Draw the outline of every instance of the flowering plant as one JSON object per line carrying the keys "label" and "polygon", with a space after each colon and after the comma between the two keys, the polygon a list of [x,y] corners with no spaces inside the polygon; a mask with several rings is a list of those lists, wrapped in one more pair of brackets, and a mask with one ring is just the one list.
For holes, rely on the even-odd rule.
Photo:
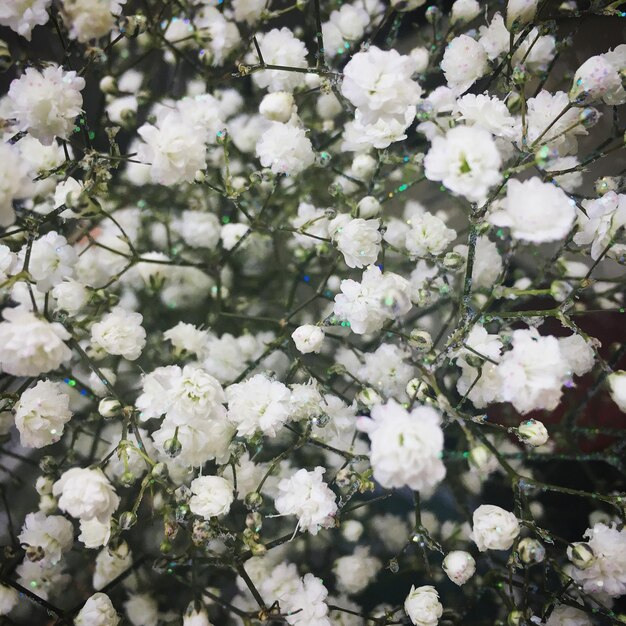
{"label": "flowering plant", "polygon": [[569,626],[622,623],[626,578],[624,461],[626,394],[623,334],[626,203],[623,165],[626,44],[595,40],[588,55],[584,32],[614,24],[621,3],[532,1],[427,3],[423,0],[297,0],[3,0],[0,57],[7,87],[0,101],[0,373],[1,498],[0,615],[6,624],[175,626],[285,623],[295,626],[486,624]]}

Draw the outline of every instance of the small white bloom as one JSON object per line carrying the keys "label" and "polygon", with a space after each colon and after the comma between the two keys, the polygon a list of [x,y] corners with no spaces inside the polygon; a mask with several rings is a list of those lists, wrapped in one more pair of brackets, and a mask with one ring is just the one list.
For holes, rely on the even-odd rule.
{"label": "small white bloom", "polygon": [[63,433],[64,425],[72,418],[72,413],[69,408],[70,399],[68,395],[62,392],[58,383],[46,380],[37,382],[35,386],[24,391],[15,407],[15,423],[20,435],[21,445],[34,448],[40,448],[59,441]]}
{"label": "small white bloom", "polygon": [[212,213],[187,210],[182,212],[179,220],[175,220],[172,226],[175,231],[179,233],[183,240],[190,246],[194,248],[206,248],[212,250],[216,247],[220,237],[220,230],[221,226],[218,217]]}
{"label": "small white bloom", "polygon": [[343,256],[347,266],[353,268],[360,268],[374,264],[380,251],[380,244],[382,237],[379,230],[380,223],[378,219],[370,219],[352,218],[347,214],[341,214],[331,220],[328,226],[328,232],[331,238]]}
{"label": "small white bloom", "polygon": [[621,411],[626,412],[626,371],[621,370],[610,373],[607,379],[609,385],[610,393],[612,399],[617,405]]}
{"label": "small white bloom", "polygon": [[290,119],[295,110],[295,101],[293,95],[289,92],[274,92],[266,95],[261,102],[259,108],[259,113],[268,120],[283,123],[287,123]]}
{"label": "small white bloom", "polygon": [[485,50],[481,44],[467,35],[458,35],[446,47],[441,65],[443,71],[449,87],[459,94],[464,93],[477,80],[486,74],[489,68],[487,54]]}
{"label": "small white bloom", "polygon": [[428,585],[417,588],[413,585],[404,603],[404,608],[412,623],[416,626],[436,626],[443,613],[443,607],[439,601],[439,595],[434,587]]}
{"label": "small white bloom", "polygon": [[291,336],[296,346],[297,350],[303,354],[307,354],[312,352],[317,353],[321,350],[324,340],[325,334],[323,329],[318,326],[307,324],[298,327],[292,334]]}
{"label": "small white bloom", "polygon": [[27,514],[19,537],[20,545],[43,548],[45,563],[53,565],[59,562],[63,553],[71,549],[73,542],[73,526],[71,522],[62,516],[55,515],[47,516],[41,512]]}
{"label": "small white bloom", "polygon": [[466,94],[457,100],[456,105],[461,118],[467,125],[477,125],[487,130],[496,136],[511,139],[515,137],[515,120],[509,111],[505,103],[494,96],[491,97],[483,94]]}
{"label": "small white bloom", "polygon": [[489,189],[501,180],[501,156],[490,133],[479,127],[457,126],[446,133],[444,137],[438,136],[433,139],[431,147],[424,160],[425,174],[429,180],[439,181],[453,192],[462,195],[472,202],[483,203],[487,196]]}
{"label": "small white bloom", "polygon": [[105,593],[97,592],[90,597],[85,603],[77,615],[74,621],[75,626],[118,626],[120,619],[114,608],[109,597]]}
{"label": "small white bloom", "polygon": [[544,445],[548,440],[549,434],[544,424],[538,420],[530,419],[521,423],[517,430],[518,438],[527,445],[535,447]]}
{"label": "small white bloom", "polygon": [[431,493],[440,481],[445,477],[446,469],[441,459],[443,447],[443,434],[440,424],[440,416],[433,408],[426,406],[415,407],[410,413],[394,400],[389,400],[388,404],[375,406],[371,411],[371,419],[361,418],[357,425],[359,429],[367,432],[371,442],[370,459],[375,480],[386,488],[398,488],[407,486],[416,491]]}
{"label": "small white bloom", "polygon": [[183,615],[183,626],[211,626],[208,615],[207,610],[201,607],[198,611],[194,607],[192,602],[186,611]]}
{"label": "small white bloom", "polygon": [[91,327],[91,340],[93,345],[112,355],[120,355],[129,360],[136,360],[140,355],[145,345],[146,339],[146,332],[141,325],[143,318],[141,314],[127,311],[119,307],[114,309]]}
{"label": "small white bloom", "polygon": [[320,528],[329,528],[334,526],[334,516],[337,511],[337,505],[335,501],[335,495],[323,481],[322,476],[326,469],[318,466],[314,470],[309,472],[303,468],[299,470],[289,478],[282,479],[278,485],[279,494],[275,500],[276,510],[282,515],[294,515],[298,517],[298,528],[316,535]]}
{"label": "small white bloom", "polygon": [[333,565],[333,571],[337,579],[337,585],[340,590],[349,594],[357,594],[364,590],[375,578],[382,566],[381,561],[375,557],[369,555],[369,548],[361,546],[356,548],[353,554],[336,559]]}
{"label": "small white bloom", "polygon": [[21,77],[12,81],[8,94],[12,114],[17,120],[18,130],[26,131],[45,145],[51,145],[55,137],[68,139],[74,127],[74,118],[80,114],[83,102],[81,92],[86,82],[73,71],[65,72],[61,66],[49,65],[41,71],[31,67],[27,68]]}
{"label": "small white bloom", "polygon": [[126,542],[122,542],[118,547],[112,550],[105,548],[99,552],[96,558],[92,584],[94,589],[99,591],[129,568],[133,564],[132,554]]}
{"label": "small white bloom", "polygon": [[[257,38],[260,49],[266,64],[300,68],[307,68],[307,50],[305,44],[294,36],[292,32],[285,26],[280,29],[275,28],[266,33],[261,33]],[[285,91],[290,92],[305,82],[303,73],[278,70],[264,70],[253,74],[253,79],[256,85],[261,88],[267,88],[270,92]]]}
{"label": "small white bloom", "polygon": [[124,609],[129,620],[133,626],[156,626],[159,620],[158,607],[157,601],[148,593],[137,594],[130,595],[130,598],[124,604]]}
{"label": "small white bloom", "polygon": [[594,103],[602,100],[608,105],[620,105],[626,102],[626,91],[623,86],[620,71],[626,67],[626,44],[621,44],[613,50],[601,55],[592,56],[583,63],[577,70],[573,79],[573,84],[569,94],[570,101],[579,104],[585,104]]}
{"label": "small white bloom", "polygon": [[540,243],[559,240],[565,237],[573,225],[576,215],[575,204],[563,190],[549,183],[543,183],[537,176],[523,182],[513,179],[509,180],[507,184],[507,194],[499,209],[492,212],[489,218],[490,222],[498,226],[511,227],[511,233],[514,238],[535,243]]}
{"label": "small white bloom", "polygon": [[1,584],[0,585],[0,615],[6,615],[18,604],[19,600],[19,596],[16,590],[11,587]]}
{"label": "small white bloom", "polygon": [[440,218],[428,212],[419,216],[415,216],[411,220],[410,230],[406,233],[405,244],[406,248],[413,259],[421,257],[431,256],[437,256],[443,254],[456,237],[457,234],[455,230],[448,228]]}
{"label": "small white bloom", "polygon": [[532,22],[536,14],[539,3],[539,0],[508,0],[506,14],[506,26],[510,31],[515,22],[516,27],[518,28]]}
{"label": "small white bloom", "polygon": [[479,15],[480,11],[480,4],[475,0],[455,0],[452,6],[450,19],[452,24],[460,24],[469,22]]}
{"label": "small white bloom", "polygon": [[4,321],[0,323],[0,344],[3,348],[0,352],[0,365],[4,372],[17,376],[37,376],[58,368],[62,364],[68,362],[72,355],[71,350],[63,343],[70,338],[70,334],[62,325],[56,322],[51,323],[37,317],[33,314],[21,308],[3,310]]}
{"label": "small white bloom", "polygon": [[70,315],[74,315],[80,311],[85,305],[89,298],[89,292],[85,286],[76,280],[69,278],[55,285],[52,290],[52,295],[56,302],[56,308],[65,311]]}
{"label": "small white bloom", "polygon": [[88,520],[82,519],[80,521],[80,528],[81,532],[78,538],[84,544],[86,548],[98,548],[106,545],[109,540],[111,532],[111,526],[110,521],[104,522],[100,522],[96,517]]}
{"label": "small white bloom", "polygon": [[119,504],[120,500],[102,470],[75,467],[64,472],[60,478],[53,486],[53,495],[59,497],[58,504],[59,508],[74,517],[83,520],[90,520],[95,518],[103,524],[108,522]]}
{"label": "small white bloom", "polygon": [[474,574],[476,569],[476,564],[474,559],[468,552],[462,551],[452,551],[447,554],[443,561],[442,567],[449,579],[457,585],[461,586],[467,582]]}
{"label": "small white bloom", "polygon": [[520,530],[520,526],[518,521],[514,514],[494,505],[481,505],[473,512],[473,524],[471,537],[481,552],[488,550],[507,550],[512,546],[515,539],[519,534]]}
{"label": "small white bloom", "polygon": [[274,122],[261,136],[256,146],[256,154],[263,166],[271,168],[272,172],[278,174],[297,175],[312,165],[315,158],[311,143],[303,129],[296,126]]}
{"label": "small white bloom", "polygon": [[202,476],[193,480],[190,486],[192,495],[189,501],[189,505],[190,509],[194,514],[202,516],[206,519],[226,514],[230,509],[231,505],[234,500],[233,489],[233,485],[223,478],[218,476]]}
{"label": "small white bloom", "polygon": [[43,25],[47,23],[49,18],[47,10],[51,4],[51,0],[6,0],[0,4],[0,25],[7,26],[30,42],[33,28],[38,25]]}
{"label": "small white bloom", "polygon": [[64,0],[62,14],[64,22],[70,33],[70,37],[82,43],[86,43],[91,40],[106,36],[115,26],[115,16],[120,14],[126,0]]}

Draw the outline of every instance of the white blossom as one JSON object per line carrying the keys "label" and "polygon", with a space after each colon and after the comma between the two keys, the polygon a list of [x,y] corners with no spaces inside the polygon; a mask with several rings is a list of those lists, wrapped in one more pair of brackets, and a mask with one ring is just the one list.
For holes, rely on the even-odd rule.
{"label": "white blossom", "polygon": [[476,544],[480,552],[488,550],[507,550],[512,546],[515,539],[519,534],[520,530],[520,526],[518,521],[514,514],[494,505],[480,505],[473,513],[472,539]]}
{"label": "white blossom", "polygon": [[233,487],[228,481],[221,477],[217,476],[202,476],[193,480],[190,486],[192,495],[189,501],[189,505],[190,509],[193,513],[205,518],[214,517],[227,514],[234,499],[233,494]]}
{"label": "white blossom", "polygon": [[313,352],[317,353],[321,350],[324,340],[325,334],[323,329],[318,326],[310,325],[309,324],[300,326],[293,332],[291,336],[299,352],[305,354]]}
{"label": "white blossom", "polygon": [[353,268],[361,268],[375,263],[380,251],[380,243],[382,238],[379,229],[380,224],[378,219],[370,219],[352,218],[346,214],[341,214],[331,220],[328,226],[328,232],[331,238],[343,256],[347,266]]}
{"label": "white blossom", "polygon": [[339,589],[349,594],[357,594],[364,590],[375,578],[382,566],[381,562],[378,558],[374,557],[369,554],[369,549],[361,546],[356,548],[352,555],[344,556],[337,559],[333,565],[333,571],[337,579]]}
{"label": "white blossom", "polygon": [[14,408],[16,427],[20,433],[20,440],[22,445],[27,447],[40,448],[56,442],[61,438],[65,424],[72,418],[72,413],[69,407],[70,399],[68,395],[62,392],[58,383],[47,380],[38,382],[35,386],[24,391]]}
{"label": "white blossom", "polygon": [[143,318],[141,314],[127,311],[118,307],[107,314],[98,322],[91,327],[91,340],[93,345],[112,355],[120,355],[129,360],[136,360],[140,355],[145,345],[146,339],[146,332],[141,325]]}
{"label": "white blossom", "polygon": [[446,47],[441,65],[443,71],[449,87],[459,94],[464,93],[480,78],[485,75],[488,69],[487,53],[481,44],[470,37],[463,34],[454,38]]}
{"label": "white blossom", "polygon": [[98,592],[89,597],[77,615],[74,621],[76,626],[118,626],[120,619],[113,606],[109,597],[105,593]]}
{"label": "white blossom", "polygon": [[[598,259],[612,241],[618,230],[626,225],[626,194],[617,194],[612,190],[597,199],[593,200],[584,200],[582,203],[587,215],[580,213],[578,217],[579,228],[574,237],[574,242],[579,245],[591,245],[591,255],[594,260]],[[626,252],[626,243],[614,243],[606,254],[610,256],[619,256]]]}
{"label": "white blossom", "polygon": [[256,153],[262,165],[269,168],[277,174],[297,175],[312,165],[314,161],[314,155],[311,143],[303,129],[293,125],[274,122],[261,136],[256,146]]}
{"label": "white blossom", "polygon": [[51,0],[6,0],[0,7],[0,25],[7,26],[20,35],[30,41],[33,28],[38,25],[43,25],[47,23],[49,18],[47,10],[51,3]]}
{"label": "white blossom", "polygon": [[415,626],[436,626],[443,613],[443,607],[439,601],[439,596],[435,588],[428,585],[415,588],[414,584],[404,602],[404,609],[411,621]]}
{"label": "white blossom", "polygon": [[8,94],[12,115],[16,118],[19,130],[26,131],[45,145],[50,145],[55,137],[67,139],[74,127],[74,120],[81,112],[83,102],[81,92],[85,85],[84,79],[78,76],[74,70],[65,72],[61,66],[49,65],[40,71],[32,67],[27,68],[20,78],[12,81]]}
{"label": "white blossom", "polygon": [[60,561],[62,554],[70,549],[73,543],[73,527],[71,522],[62,516],[55,515],[47,516],[40,512],[30,513],[26,516],[22,530],[18,537],[20,544],[36,548],[38,547],[43,550],[45,563],[54,565]]}
{"label": "white blossom", "polygon": [[458,550],[449,552],[444,559],[442,566],[449,579],[457,585],[461,586],[467,582],[474,574],[476,569],[476,564],[474,558],[467,552]]}

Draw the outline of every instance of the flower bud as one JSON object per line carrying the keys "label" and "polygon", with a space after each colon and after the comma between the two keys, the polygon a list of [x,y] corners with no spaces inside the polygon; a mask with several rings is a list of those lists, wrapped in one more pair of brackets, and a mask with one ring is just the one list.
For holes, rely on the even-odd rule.
{"label": "flower bud", "polygon": [[377,391],[370,387],[365,387],[356,394],[356,398],[357,402],[363,405],[368,408],[373,406],[382,402],[382,398]]}
{"label": "flower bud", "polygon": [[162,479],[166,479],[169,475],[169,471],[166,464],[161,462],[154,465],[150,473],[156,478]]}
{"label": "flower bud", "polygon": [[617,191],[620,187],[620,182],[618,178],[609,176],[605,176],[600,178],[595,181],[595,190],[598,195],[603,195],[611,191]]}
{"label": "flower bud", "polygon": [[288,122],[295,110],[295,102],[292,93],[279,91],[266,94],[261,102],[259,106],[259,113],[268,120],[284,123]]}
{"label": "flower bud", "polygon": [[303,354],[314,353],[319,353],[323,345],[325,334],[323,329],[318,326],[308,324],[300,326],[293,332],[291,336],[298,351]]}
{"label": "flower bud", "polygon": [[136,15],[124,16],[119,19],[119,30],[126,38],[135,38],[146,31],[148,26],[148,22],[146,17],[137,13]]}
{"label": "flower bud", "polygon": [[588,543],[582,542],[577,542],[569,545],[567,549],[567,556],[574,566],[579,569],[587,569],[595,562],[596,558],[591,547],[590,547]]}
{"label": "flower bud", "polygon": [[244,500],[244,504],[249,510],[254,512],[259,510],[263,504],[263,498],[260,493],[255,491],[247,494]]}
{"label": "flower bud", "polygon": [[379,201],[373,196],[364,196],[359,202],[357,206],[360,218],[366,219],[373,218],[380,214],[381,210],[381,205]]}
{"label": "flower bud", "polygon": [[468,552],[462,551],[452,551],[444,558],[442,566],[449,579],[457,585],[461,586],[471,578],[475,572],[476,568],[476,563],[474,559]]}
{"label": "flower bud", "polygon": [[525,622],[524,615],[522,611],[517,610],[513,610],[508,614],[507,621],[507,626],[519,626]]}
{"label": "flower bud", "polygon": [[164,442],[164,450],[166,454],[172,458],[174,458],[179,455],[182,449],[182,445],[177,438],[178,437],[174,437],[169,439]]}
{"label": "flower bud", "polygon": [[469,22],[479,15],[480,11],[480,4],[475,0],[456,0],[452,6],[450,20],[452,24],[461,24]]}
{"label": "flower bud", "polygon": [[548,441],[549,435],[547,430],[543,423],[537,420],[531,419],[521,423],[517,430],[517,435],[520,441],[528,445],[535,447],[544,445]]}
{"label": "flower bud", "polygon": [[545,548],[542,543],[533,538],[527,537],[521,540],[518,545],[518,551],[521,561],[526,564],[540,563],[544,560],[546,552]]}
{"label": "flower bud", "polygon": [[506,15],[506,26],[508,30],[516,31],[533,21],[537,11],[539,0],[509,0],[507,4]]}
{"label": "flower bud", "polygon": [[119,519],[119,527],[123,530],[127,530],[134,526],[137,521],[137,517],[135,513],[131,511],[125,511],[120,514]]}
{"label": "flower bud", "polygon": [[443,264],[446,269],[451,271],[455,271],[461,269],[465,264],[465,258],[460,254],[456,252],[449,252],[445,254],[443,260]]}
{"label": "flower bud", "polygon": [[117,92],[118,88],[116,80],[113,76],[109,75],[103,77],[100,81],[99,86],[101,91],[106,94],[113,94]]}
{"label": "flower bud", "polygon": [[420,351],[426,352],[430,350],[433,346],[433,342],[432,337],[430,333],[426,331],[418,329],[413,329],[410,334],[409,339],[409,345],[413,348]]}
{"label": "flower bud", "polygon": [[112,418],[117,416],[121,414],[122,406],[120,402],[116,399],[112,397],[106,397],[101,400],[98,406],[98,411],[101,416],[105,418]]}

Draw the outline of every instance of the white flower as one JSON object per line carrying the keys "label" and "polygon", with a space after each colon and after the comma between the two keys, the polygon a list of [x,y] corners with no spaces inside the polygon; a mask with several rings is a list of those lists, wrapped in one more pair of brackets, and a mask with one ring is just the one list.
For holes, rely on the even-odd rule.
{"label": "white flower", "polygon": [[534,419],[530,419],[521,423],[517,430],[518,438],[526,444],[535,447],[544,445],[548,441],[549,435],[545,425],[541,422]]}
{"label": "white flower", "polygon": [[613,50],[601,55],[592,56],[583,63],[577,70],[573,79],[573,84],[569,94],[570,101],[579,104],[588,104],[602,100],[608,105],[620,105],[626,102],[626,91],[623,86],[620,73],[626,66],[626,44],[621,44]]}
{"label": "white flower", "polygon": [[536,14],[539,2],[539,0],[508,0],[506,14],[506,26],[510,31],[514,24],[518,28],[532,22]]}
{"label": "white flower", "polygon": [[74,118],[80,114],[83,102],[81,92],[86,82],[73,71],[65,72],[61,66],[49,65],[41,71],[31,67],[27,68],[21,77],[12,81],[8,94],[12,114],[17,120],[18,130],[26,131],[45,145],[50,145],[56,137],[68,139],[74,127]]}
{"label": "white flower", "polygon": [[73,543],[73,524],[65,518],[57,515],[47,516],[41,512],[36,513],[29,513],[26,517],[21,533],[18,537],[20,544],[33,547],[39,547],[43,549],[46,564],[54,565],[60,561],[62,554],[70,549]]}
{"label": "white flower", "polygon": [[585,536],[588,540],[588,545],[591,549],[595,558],[591,564],[584,569],[572,568],[571,574],[575,581],[581,585],[586,593],[597,594],[606,594],[611,597],[618,597],[626,594],[626,530],[620,530],[613,524],[609,525],[598,523],[586,531]]}
{"label": "white flower", "polygon": [[133,626],[157,626],[159,619],[157,601],[148,593],[137,593],[130,596],[128,600],[124,604],[124,609],[129,620]]}
{"label": "white flower", "polygon": [[361,418],[358,423],[358,428],[367,432],[371,442],[370,459],[375,480],[384,488],[397,488],[407,486],[416,491],[431,493],[440,481],[445,477],[446,469],[441,459],[443,448],[443,434],[440,424],[440,416],[433,408],[426,406],[415,407],[410,413],[394,400],[389,400],[388,404],[375,406],[371,412],[372,419]]}
{"label": "white flower", "polygon": [[204,347],[207,339],[207,335],[206,331],[202,330],[191,324],[182,322],[178,322],[178,324],[163,333],[164,338],[169,341],[175,349],[189,353],[199,355],[204,353]]}
{"label": "white flower", "polygon": [[403,115],[385,115],[378,117],[366,116],[361,109],[356,109],[354,121],[346,124],[344,128],[343,141],[340,148],[344,151],[364,151],[371,148],[384,149],[392,143],[406,139],[406,130],[413,120],[415,113],[415,107],[408,107]]}
{"label": "white flower", "polygon": [[307,324],[298,327],[292,334],[291,336],[296,346],[297,350],[303,354],[307,354],[312,352],[317,353],[321,350],[324,340],[325,334],[323,329],[318,326]]}
{"label": "white flower", "polygon": [[90,40],[106,36],[115,26],[115,16],[120,14],[126,0],[64,0],[62,13],[64,22],[70,33],[70,37],[86,44]]}
{"label": "white flower", "polygon": [[334,313],[339,319],[344,320],[350,325],[352,331],[357,334],[363,334],[379,330],[387,319],[396,318],[408,312],[411,308],[410,293],[410,284],[406,279],[396,274],[389,272],[382,273],[377,266],[371,265],[363,272],[361,283],[349,279],[341,281],[341,294],[335,296]]}
{"label": "white flower", "polygon": [[33,28],[38,25],[43,25],[47,23],[49,18],[47,10],[51,3],[51,0],[5,0],[0,5],[0,25],[7,26],[20,35],[30,41]]}
{"label": "white flower", "polygon": [[78,281],[68,278],[57,284],[53,288],[51,293],[56,302],[56,308],[65,311],[70,315],[75,315],[82,309],[89,299],[89,292],[85,286]]}
{"label": "white flower", "polygon": [[234,16],[236,21],[244,21],[250,25],[256,23],[265,8],[266,2],[265,0],[233,0],[232,4],[234,11]]}
{"label": "white flower", "polygon": [[165,185],[171,185],[183,182],[189,182],[193,180],[198,170],[205,169],[206,149],[203,136],[177,112],[172,111],[160,120],[157,125],[145,124],[139,128],[137,132],[144,142],[139,145],[137,159],[150,165],[150,175],[153,182]]}
{"label": "white flower", "polygon": [[59,508],[73,517],[83,520],[90,520],[95,518],[102,523],[107,523],[119,504],[120,500],[102,470],[74,467],[64,472],[59,480],[53,484],[53,495],[59,497],[58,504]]}
{"label": "white flower", "polygon": [[310,204],[302,201],[298,206],[297,215],[292,218],[292,225],[294,228],[302,231],[302,233],[295,233],[294,238],[297,244],[306,248],[311,248],[321,243],[319,238],[324,239],[328,238],[328,229],[329,221],[323,208],[319,209]]}
{"label": "white flower", "polygon": [[274,122],[261,136],[256,146],[256,154],[263,166],[271,168],[272,172],[278,174],[297,175],[309,167],[314,163],[315,157],[311,143],[303,129],[296,126]]}
{"label": "white flower", "polygon": [[[586,135],[587,131],[581,121],[579,110],[573,107],[563,113],[564,109],[570,105],[567,94],[561,91],[551,93],[543,89],[537,96],[528,99],[526,116],[527,142],[530,146],[537,142],[537,146],[546,145],[551,149],[557,150],[560,156],[565,156],[569,154],[576,154],[578,147],[576,135]],[[521,146],[521,136],[522,128],[521,123],[518,128],[519,139],[517,143]]]}
{"label": "white flower", "polygon": [[93,345],[112,355],[120,355],[129,360],[136,360],[140,355],[145,345],[146,339],[146,332],[141,325],[143,318],[141,314],[127,311],[118,307],[102,317],[101,321],[95,323],[91,328],[91,341]]}
{"label": "white flower", "polygon": [[372,118],[387,116],[404,116],[408,108],[415,105],[421,96],[422,90],[418,83],[411,78],[415,68],[411,56],[401,55],[395,50],[382,50],[375,46],[370,46],[367,51],[354,54],[344,69],[341,90],[344,96],[367,117]]}
{"label": "white flower", "polygon": [[477,80],[486,74],[489,67],[487,53],[481,44],[467,35],[458,35],[446,46],[441,65],[443,71],[449,87],[459,94],[464,93]]}
{"label": "white flower", "polygon": [[0,365],[4,372],[17,376],[36,376],[57,369],[60,365],[69,361],[72,355],[71,350],[65,345],[64,341],[70,339],[70,334],[62,325],[56,322],[50,323],[21,308],[3,310],[4,321],[0,323],[0,344],[3,348],[0,352]]}
{"label": "white flower", "polygon": [[113,550],[106,548],[100,551],[96,559],[92,583],[94,590],[100,590],[129,568],[133,564],[132,554],[127,543],[123,541],[118,547]]}
{"label": "white flower", "polygon": [[326,528],[334,527],[334,516],[338,510],[335,500],[335,495],[323,481],[322,476],[326,469],[319,466],[310,472],[305,469],[300,469],[289,478],[282,479],[278,485],[279,494],[275,500],[275,507],[280,515],[296,515],[298,519],[298,528],[316,535],[321,527]]}
{"label": "white flower", "polygon": [[[586,211],[587,215],[579,214],[578,219],[579,229],[574,237],[574,242],[579,245],[591,245],[591,256],[596,261],[607,247],[620,228],[626,226],[626,194],[617,194],[612,190],[600,197],[594,200],[584,200],[582,204]],[[612,245],[607,255],[617,257],[626,252],[626,244],[618,243]]]}
{"label": "white flower", "polygon": [[515,539],[519,534],[520,530],[520,526],[518,521],[514,514],[494,505],[481,505],[473,512],[473,524],[471,537],[481,552],[488,550],[507,550],[512,546]]}
{"label": "white flower", "polygon": [[404,608],[412,623],[416,626],[436,626],[443,612],[443,608],[439,600],[439,595],[434,587],[428,585],[417,588],[413,585],[404,603]]}
{"label": "white flower", "polygon": [[380,251],[380,243],[382,238],[379,229],[380,223],[378,219],[370,219],[352,218],[347,214],[341,214],[331,220],[328,226],[329,235],[343,256],[347,266],[353,268],[361,268],[375,263]]}
{"label": "white flower", "polygon": [[472,202],[483,203],[487,196],[489,189],[501,181],[501,156],[490,133],[479,127],[457,126],[447,132],[445,136],[433,138],[432,145],[424,160],[425,174],[429,180],[440,181],[454,193],[462,195]]}
{"label": "white flower", "polygon": [[240,41],[240,34],[236,25],[231,21],[226,18],[224,14],[215,7],[211,6],[204,6],[196,16],[195,21],[196,26],[202,37],[202,41],[204,46],[202,54],[209,54],[211,59],[211,64],[215,67],[221,65],[225,59]]}
{"label": "white flower", "polygon": [[576,376],[581,376],[587,373],[593,368],[595,361],[595,354],[591,344],[578,334],[574,334],[567,337],[558,337],[559,347],[562,355],[567,364],[568,369]]}
{"label": "white flower", "polygon": [[364,365],[357,371],[357,377],[388,397],[404,397],[407,383],[414,375],[414,368],[407,363],[409,352],[393,344],[382,343],[375,351],[363,354]]}
{"label": "white flower", "polygon": [[15,423],[20,435],[21,445],[34,448],[40,448],[56,442],[61,438],[65,424],[72,418],[72,413],[69,408],[70,397],[61,391],[59,384],[47,381],[38,381],[36,385],[24,391],[14,409],[15,413]]}
{"label": "white flower", "polygon": [[512,403],[516,410],[523,414],[539,409],[554,410],[559,403],[562,393],[561,388],[566,378],[568,366],[560,350],[559,342],[554,336],[540,336],[535,328],[514,330],[512,344],[513,349],[504,353],[497,368],[501,386],[500,392],[501,400]]}
{"label": "white flower", "polygon": [[449,579],[457,585],[461,586],[467,582],[474,574],[476,569],[476,564],[474,559],[468,552],[462,551],[450,551],[444,559],[442,566]]}
{"label": "white flower", "polygon": [[274,437],[290,416],[290,393],[288,388],[281,382],[269,379],[260,373],[245,381],[230,386],[225,390],[228,402],[228,417],[231,422],[236,425],[238,436],[250,436],[259,430],[265,435]]}
{"label": "white flower", "polygon": [[461,118],[466,124],[480,126],[496,136],[511,139],[515,137],[515,119],[511,115],[505,103],[494,96],[489,96],[482,94],[467,94],[457,100],[456,105]]}
{"label": "white flower", "polygon": [[[497,245],[485,236],[478,238],[476,242],[474,264],[472,274],[472,285],[478,288],[489,288],[494,285],[502,270],[502,259],[498,251]],[[452,249],[467,259],[468,246],[464,245],[457,245]]]}
{"label": "white flower", "polygon": [[322,31],[325,53],[328,57],[332,58],[339,54],[343,53],[350,48],[351,43],[358,41],[363,35],[371,19],[363,7],[350,4],[344,4],[337,10],[332,11],[329,17],[329,21],[322,24]]}
{"label": "white flower", "polygon": [[17,582],[42,599],[46,600],[51,593],[60,593],[70,580],[70,576],[65,574],[62,562],[55,565],[48,565],[25,560],[15,569],[19,577]]}
{"label": "white flower", "polygon": [[102,592],[97,592],[90,597],[85,603],[77,615],[74,621],[75,626],[116,626],[120,623],[120,618],[117,614],[108,596]]}
{"label": "white flower", "polygon": [[0,143],[0,161],[4,165],[0,169],[0,226],[7,226],[11,224],[15,221],[15,213],[13,209],[13,201],[27,196],[28,186],[30,179],[27,165],[21,157],[19,151],[15,146],[5,143]]}
{"label": "white flower", "polygon": [[111,526],[110,521],[103,523],[96,518],[88,520],[82,519],[80,521],[80,528],[81,532],[78,538],[84,544],[86,548],[96,548],[101,547],[107,544],[109,540],[111,532]]}
{"label": "white flower", "polygon": [[435,256],[441,255],[455,239],[457,234],[455,230],[448,228],[440,218],[428,212],[426,212],[421,215],[413,217],[411,220],[410,230],[406,233],[405,244],[406,248],[413,259],[432,255]]}
{"label": "white flower", "polygon": [[6,615],[17,605],[19,601],[19,597],[17,591],[11,587],[1,584],[0,585],[0,615]]}
{"label": "white flower", "polygon": [[475,0],[455,0],[451,9],[451,23],[456,24],[469,22],[479,15],[480,11],[480,4]]}
{"label": "white flower", "polygon": [[182,212],[180,218],[173,223],[173,229],[180,234],[185,243],[194,248],[207,248],[214,251],[220,237],[220,225],[218,217],[212,213],[186,210]]}
{"label": "white flower", "polygon": [[183,626],[211,626],[208,615],[206,609],[202,608],[197,611],[194,607],[192,602],[186,611],[183,615]]}
{"label": "white flower", "polygon": [[205,518],[206,519],[226,514],[230,509],[231,505],[234,500],[233,489],[233,485],[223,478],[218,476],[202,476],[193,480],[190,486],[192,495],[189,501],[190,510],[195,514]]}
{"label": "white flower", "polygon": [[[258,36],[258,41],[265,64],[301,68],[307,68],[307,50],[305,44],[294,36],[288,28],[284,27],[280,29],[273,29],[267,33],[263,33]],[[304,75],[299,72],[276,70],[264,70],[253,74],[253,79],[256,85],[261,88],[268,88],[269,92],[284,91],[290,92],[304,83]]]}
{"label": "white flower", "polygon": [[562,604],[559,604],[554,608],[544,626],[592,626],[593,623],[585,612],[574,607]]}
{"label": "white flower", "polygon": [[575,203],[567,195],[564,191],[552,184],[542,182],[537,176],[522,182],[512,179],[507,182],[507,194],[500,207],[490,214],[489,221],[497,226],[510,227],[512,236],[517,239],[535,243],[541,243],[559,240],[565,238],[572,226],[576,217]]}
{"label": "white flower", "polygon": [[479,30],[479,42],[485,50],[489,59],[493,60],[505,52],[509,50],[510,39],[510,35],[505,25],[502,15],[498,12],[496,12],[488,26],[481,26]]}
{"label": "white flower", "polygon": [[381,561],[375,557],[369,555],[369,548],[360,546],[356,548],[353,554],[336,559],[333,565],[333,572],[337,578],[337,584],[339,589],[349,594],[357,594],[364,590],[375,578],[382,565]]}
{"label": "white flower", "polygon": [[[74,265],[78,262],[78,257],[72,246],[67,242],[66,238],[55,231],[51,231],[34,241],[30,247],[30,257],[28,267],[29,273],[37,283],[38,290],[42,292],[48,291],[64,279],[72,276]],[[24,245],[18,256],[18,261],[23,265],[28,248]]]}
{"label": "white flower", "polygon": [[310,573],[299,580],[290,594],[286,594],[280,599],[281,605],[287,613],[286,622],[292,626],[332,626],[328,616],[329,608],[325,602],[328,592],[321,580]]}
{"label": "white flower", "polygon": [[287,123],[290,119],[295,110],[295,101],[293,95],[289,92],[273,92],[265,95],[259,106],[259,113],[268,120],[283,123]]}
{"label": "white flower", "polygon": [[621,411],[626,412],[626,371],[620,370],[611,373],[607,378],[607,381],[609,385],[611,398],[617,404]]}

